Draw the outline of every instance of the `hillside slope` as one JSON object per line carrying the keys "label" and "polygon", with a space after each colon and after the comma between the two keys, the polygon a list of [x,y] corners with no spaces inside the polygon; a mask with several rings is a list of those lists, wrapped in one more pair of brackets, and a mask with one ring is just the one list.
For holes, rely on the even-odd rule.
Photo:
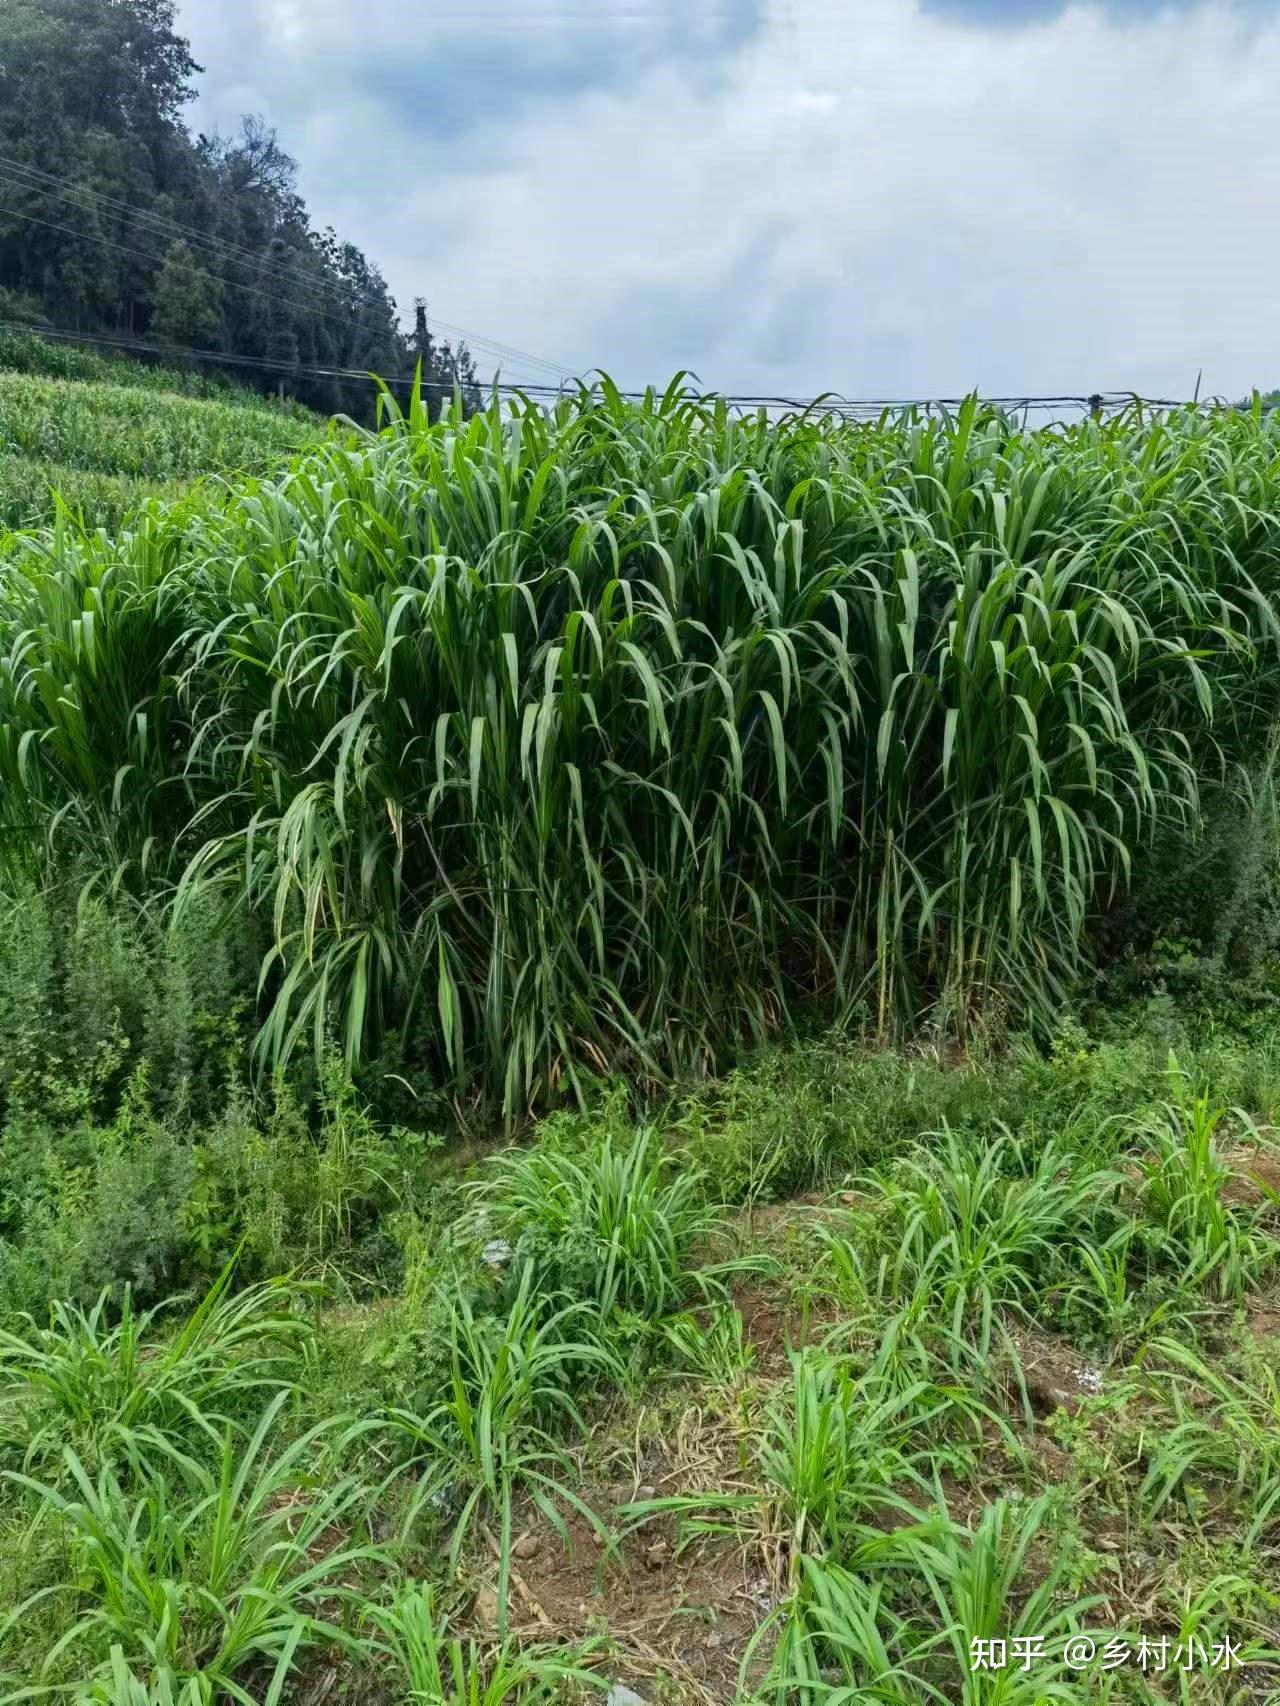
{"label": "hillside slope", "polygon": [[324,421],[294,406],[283,409],[247,392],[225,389],[217,398],[205,381],[206,396],[183,394],[193,376],[105,362],[78,352],[66,366],[72,378],[32,370],[31,339],[0,339],[0,529],[27,529],[52,519],[58,496],[90,525],[112,529],[145,498],[173,495],[204,476],[265,473],[280,468],[293,452],[324,437]]}

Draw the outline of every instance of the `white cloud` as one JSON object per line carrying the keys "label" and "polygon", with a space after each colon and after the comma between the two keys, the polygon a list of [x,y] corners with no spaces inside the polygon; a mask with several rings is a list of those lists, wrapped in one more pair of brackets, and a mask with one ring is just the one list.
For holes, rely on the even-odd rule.
{"label": "white cloud", "polygon": [[[1232,393],[1280,380],[1280,309],[1273,190],[1280,171],[1274,92],[1280,85],[1280,21],[1210,5],[1125,20],[1083,5],[1025,29],[976,28],[903,0],[771,0],[754,31],[727,35],[711,65],[661,51],[675,9],[638,0],[591,7],[544,0],[532,11],[488,3],[416,24],[398,0],[251,0],[241,8],[187,0],[184,21],[209,72],[197,117],[225,121],[249,106],[266,111],[302,164],[302,186],[317,218],[356,240],[382,267],[402,303],[422,291],[437,314],[507,343],[630,381],[663,380],[680,365],[723,388],[886,395],[1130,387],[1185,394],[1203,365],[1206,389]],[[473,90],[482,105],[454,129],[415,107],[414,92],[475,73],[477,39],[511,79]],[[522,42],[537,43],[531,83],[522,83]],[[616,59],[633,29],[645,50]]]}

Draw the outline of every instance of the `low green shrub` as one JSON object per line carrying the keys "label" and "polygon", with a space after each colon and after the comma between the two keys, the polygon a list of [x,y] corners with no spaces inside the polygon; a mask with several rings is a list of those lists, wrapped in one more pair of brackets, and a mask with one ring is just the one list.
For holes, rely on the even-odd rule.
{"label": "low green shrub", "polygon": [[12,910],[0,954],[0,1311],[40,1311],[51,1296],[87,1306],[103,1290],[129,1285],[142,1304],[214,1276],[236,1250],[246,1277],[265,1277],[297,1267],[325,1268],[354,1288],[394,1281],[404,1260],[393,1216],[418,1211],[438,1137],[375,1123],[336,1053],[325,1057],[318,1077],[255,1087],[249,1075],[236,951],[222,934],[203,935],[196,921],[160,938],[143,919],[90,900],[69,920],[39,895]]}
{"label": "low green shrub", "polygon": [[151,1108],[145,1067],[140,1067],[128,1088],[116,1119],[107,1127],[85,1122],[60,1131],[28,1122],[7,1127],[0,1162],[4,1232],[0,1234],[0,1309],[40,1309],[50,1297],[87,1305],[105,1287],[130,1286],[141,1300],[153,1301],[182,1283],[185,1251],[183,1216],[195,1172],[191,1149]]}
{"label": "low green shrub", "polygon": [[1169,825],[1136,869],[1130,890],[1097,922],[1096,937],[1107,964],[1106,981],[1122,1001],[1153,994],[1168,994],[1181,1011],[1223,1017],[1280,1001],[1275,972],[1280,961],[1280,796],[1277,791],[1277,731],[1263,727],[1224,775],[1203,784],[1201,817],[1195,826]]}
{"label": "low green shrub", "polygon": [[110,1123],[120,1106],[124,1091],[140,1067],[145,1067],[150,1105],[158,1112],[198,1122],[214,1114],[243,1070],[246,1051],[244,1020],[252,995],[252,943],[243,933],[224,930],[207,909],[191,911],[174,929],[159,931],[145,914],[89,893],[78,895],[70,882],[46,891],[23,886],[0,905],[0,1118],[12,1123],[30,1118],[52,1125],[84,1118]]}

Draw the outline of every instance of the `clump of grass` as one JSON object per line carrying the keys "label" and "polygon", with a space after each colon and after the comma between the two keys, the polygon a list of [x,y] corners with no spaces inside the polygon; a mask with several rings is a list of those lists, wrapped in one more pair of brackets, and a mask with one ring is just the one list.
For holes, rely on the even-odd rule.
{"label": "clump of grass", "polygon": [[[1028,1554],[1043,1540],[1053,1512],[1053,1499],[1044,1495],[1019,1513],[1003,1498],[988,1505],[972,1530],[953,1519],[940,1498],[929,1521],[882,1535],[877,1553],[860,1553],[853,1568],[836,1553],[804,1558],[792,1592],[748,1646],[748,1661],[773,1631],[778,1634],[758,1696],[782,1706],[831,1700],[889,1699],[910,1706],[955,1696],[967,1706],[1040,1706],[1040,1702],[1079,1700],[1061,1645],[1098,1601],[1065,1592],[1066,1559],[1057,1551],[1046,1568],[1032,1569]],[[1023,1638],[1043,1654],[1033,1668],[974,1669],[972,1642],[994,1640],[1013,1645]]]}
{"label": "clump of grass", "polygon": [[184,1684],[176,1685],[168,1673],[161,1673],[149,1681],[140,1678],[126,1660],[123,1649],[118,1645],[111,1648],[109,1673],[98,1678],[92,1685],[86,1698],[98,1706],[204,1706],[206,1696],[198,1678],[188,1678]]}
{"label": "clump of grass", "polygon": [[972,1338],[986,1355],[1001,1311],[1027,1312],[1049,1286],[1062,1283],[1076,1248],[1094,1241],[1096,1228],[1115,1214],[1108,1202],[1125,1182],[1122,1176],[1052,1142],[1042,1145],[1001,1132],[992,1140],[945,1130],[894,1166],[883,1167],[855,1183],[866,1204],[850,1217],[850,1231],[826,1228],[822,1235],[845,1296],[864,1310],[876,1304],[925,1311],[957,1341]]}
{"label": "clump of grass", "polygon": [[529,1706],[566,1699],[565,1686],[570,1683],[603,1685],[566,1650],[520,1646],[507,1639],[492,1650],[473,1638],[464,1639],[452,1633],[448,1617],[438,1611],[432,1586],[406,1581],[389,1605],[370,1605],[364,1614],[379,1636],[376,1644],[390,1661],[392,1671],[410,1699],[438,1706]]}
{"label": "clump of grass", "polygon": [[290,1372],[311,1335],[306,1318],[289,1307],[299,1296],[299,1287],[274,1281],[232,1292],[233,1264],[229,1264],[186,1322],[170,1335],[161,1331],[170,1303],[137,1315],[127,1288],[117,1309],[107,1292],[87,1311],[61,1302],[52,1305],[50,1326],[41,1329],[29,1316],[20,1331],[0,1330],[0,1450],[17,1453],[24,1468],[54,1469],[67,1451],[94,1470],[100,1463],[122,1466],[159,1453],[159,1461],[193,1437],[217,1441],[235,1412],[288,1385]]}
{"label": "clump of grass", "polygon": [[1154,1340],[1148,1353],[1155,1366],[1169,1369],[1158,1388],[1172,1411],[1169,1426],[1152,1430],[1147,1450],[1149,1466],[1140,1491],[1152,1515],[1161,1513],[1177,1496],[1194,1515],[1213,1504],[1212,1486],[1236,1499],[1243,1518],[1242,1545],[1248,1553],[1270,1529],[1280,1512],[1280,1374],[1266,1362],[1259,1365],[1247,1380],[1211,1367],[1200,1352],[1178,1339]]}
{"label": "clump of grass", "polygon": [[1070,1253],[1078,1274],[1062,1290],[1061,1314],[1071,1332],[1102,1345],[1113,1355],[1132,1355],[1161,1333],[1179,1327],[1193,1335],[1196,1317],[1206,1311],[1198,1293],[1183,1282],[1183,1276],[1152,1276],[1136,1223],[1128,1219],[1100,1243],[1079,1242]]}
{"label": "clump of grass", "polygon": [[[1080,1693],[1061,1649],[1066,1636],[1081,1632],[1083,1620],[1101,1603],[1097,1597],[1073,1596],[1064,1591],[1067,1561],[1061,1549],[1050,1546],[1048,1564],[1039,1568],[1028,1593],[1028,1554],[1047,1528],[1054,1510],[1053,1496],[1045,1495],[1020,1512],[1002,1497],[986,1507],[972,1532],[954,1524],[919,1544],[920,1569],[937,1609],[938,1631],[934,1645],[948,1653],[950,1674],[964,1677],[959,1697],[964,1706],[985,1706],[998,1700],[1004,1706],[1038,1706],[1047,1701],[1077,1701]],[[993,1674],[975,1670],[972,1659],[974,1639],[1004,1639],[1012,1645],[1021,1638],[1042,1642],[1043,1659],[1028,1669],[1013,1668]]]}
{"label": "clump of grass", "polygon": [[[143,1671],[148,1687],[179,1693],[194,1686],[203,1701],[219,1694],[248,1703],[245,1685],[249,1669],[265,1667],[277,1699],[301,1649],[320,1641],[351,1647],[352,1639],[331,1611],[350,1596],[350,1572],[364,1565],[386,1564],[385,1554],[365,1542],[344,1543],[341,1537],[361,1519],[369,1494],[358,1480],[332,1472],[314,1479],[310,1459],[318,1443],[342,1427],[342,1418],[329,1418],[271,1456],[267,1446],[290,1394],[281,1391],[268,1403],[250,1437],[238,1441],[228,1428],[210,1465],[156,1436],[134,1492],[107,1466],[94,1476],[69,1447],[64,1454],[68,1492],[25,1475],[9,1474],[9,1485],[23,1488],[46,1519],[60,1523],[77,1592],[66,1626],[44,1659],[45,1678],[71,1666],[75,1680],[90,1687],[118,1670],[117,1649]],[[10,1624],[20,1621],[46,1593],[15,1609]]]}
{"label": "clump of grass", "polygon": [[604,1321],[623,1313],[651,1321],[678,1309],[708,1278],[698,1264],[720,1219],[707,1203],[705,1178],[678,1155],[667,1154],[656,1130],[645,1126],[617,1134],[607,1128],[579,1151],[545,1142],[504,1152],[485,1167],[471,1189],[486,1234],[510,1245],[517,1267],[532,1266],[537,1294],[567,1293],[591,1301]]}
{"label": "clump of grass", "polygon": [[[1217,1136],[1229,1111],[1215,1105],[1207,1091],[1193,1091],[1179,1081],[1177,1099],[1167,1102],[1157,1118],[1143,1123],[1138,1134],[1147,1151],[1139,1158],[1141,1202],[1149,1245],[1157,1260],[1179,1272],[1187,1286],[1220,1301],[1240,1300],[1248,1289],[1255,1288],[1280,1257],[1280,1240],[1263,1223],[1273,1209],[1265,1200],[1251,1208],[1231,1203],[1224,1192],[1233,1174],[1221,1157]],[[1236,1118],[1249,1130],[1248,1116],[1236,1109]]]}
{"label": "clump of grass", "polygon": [[395,1476],[419,1471],[408,1522],[427,1510],[443,1516],[449,1530],[448,1559],[456,1569],[464,1547],[491,1520],[497,1521],[498,1606],[505,1631],[511,1560],[513,1508],[522,1493],[567,1542],[568,1534],[561,1508],[571,1509],[603,1534],[598,1520],[573,1489],[574,1467],[559,1438],[566,1431],[583,1435],[587,1428],[574,1397],[575,1387],[590,1376],[622,1378],[622,1365],[592,1328],[592,1310],[582,1302],[558,1307],[555,1298],[533,1292],[534,1269],[524,1268],[511,1308],[503,1315],[477,1314],[464,1292],[455,1296],[448,1324],[449,1372],[447,1393],[423,1414],[397,1406],[386,1419],[393,1438],[410,1454]]}
{"label": "clump of grass", "polygon": [[772,1495],[770,1522],[793,1569],[804,1551],[848,1545],[849,1539],[878,1514],[889,1512],[913,1518],[916,1513],[899,1489],[906,1484],[922,1485],[923,1443],[929,1429],[950,1406],[941,1393],[918,1381],[904,1388],[877,1369],[856,1374],[848,1362],[824,1351],[791,1352],[791,1387],[770,1410],[759,1446],[759,1470]]}
{"label": "clump of grass", "polygon": [[742,1314],[736,1306],[718,1301],[699,1314],[687,1311],[664,1323],[663,1335],[666,1347],[674,1357],[676,1369],[695,1374],[714,1385],[737,1387],[749,1376],[757,1361],[756,1348],[746,1336]]}
{"label": "clump of grass", "polygon": [[637,1501],[627,1509],[638,1522],[663,1513],[678,1517],[684,1544],[699,1537],[730,1534],[748,1537],[767,1554],[776,1577],[794,1589],[806,1555],[875,1558],[923,1520],[916,1498],[928,1496],[930,1456],[956,1421],[974,1420],[978,1405],[956,1388],[943,1386],[909,1369],[889,1337],[868,1367],[854,1357],[821,1346],[789,1351],[789,1378],[769,1398],[761,1430],[752,1438],[750,1472],[744,1490],[718,1494],[687,1494]]}

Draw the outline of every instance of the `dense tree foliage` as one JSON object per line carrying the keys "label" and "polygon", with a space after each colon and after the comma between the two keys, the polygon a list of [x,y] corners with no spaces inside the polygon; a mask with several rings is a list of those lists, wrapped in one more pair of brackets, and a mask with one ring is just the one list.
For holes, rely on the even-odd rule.
{"label": "dense tree foliage", "polygon": [[302,370],[323,366],[404,375],[421,353],[429,380],[453,380],[474,391],[475,376],[467,350],[402,336],[394,300],[374,263],[331,230],[315,230],[296,185],[296,166],[271,128],[250,115],[234,137],[189,135],[182,118],[199,68],[175,26],[173,0],[6,0],[0,11],[0,317],[236,355],[271,365],[243,372],[267,389],[284,380],[290,393],[320,410],[369,413],[374,390],[366,381],[315,376]]}

